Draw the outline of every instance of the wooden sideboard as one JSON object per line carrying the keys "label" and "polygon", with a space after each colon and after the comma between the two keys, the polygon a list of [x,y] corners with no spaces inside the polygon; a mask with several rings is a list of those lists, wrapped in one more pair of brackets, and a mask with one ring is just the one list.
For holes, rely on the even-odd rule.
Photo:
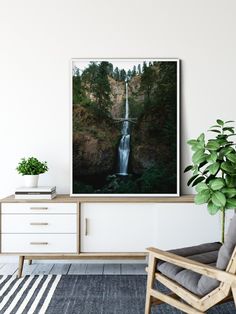
{"label": "wooden sideboard", "polygon": [[[1,254],[11,254],[19,256],[19,268],[18,277],[22,274],[24,260],[43,259],[146,259],[145,248],[151,245],[157,245],[156,238],[161,239],[162,234],[156,234],[159,208],[164,214],[174,210],[188,210],[189,206],[193,206],[193,195],[177,197],[142,198],[138,197],[122,198],[102,197],[87,198],[83,197],[71,197],[67,195],[59,195],[52,200],[16,200],[13,195],[1,200]],[[159,228],[163,228],[164,221]]]}

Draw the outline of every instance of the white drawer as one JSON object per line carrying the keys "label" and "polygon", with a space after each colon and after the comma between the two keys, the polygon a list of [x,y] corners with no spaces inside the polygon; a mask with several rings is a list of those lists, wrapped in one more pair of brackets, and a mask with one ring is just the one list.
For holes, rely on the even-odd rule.
{"label": "white drawer", "polygon": [[2,241],[1,245],[2,249],[2,253],[39,253],[37,254],[46,253],[77,253],[77,235],[75,234],[15,234],[2,234]]}
{"label": "white drawer", "polygon": [[41,214],[2,214],[2,220],[1,224],[2,224],[1,232],[4,233],[77,233],[77,215],[75,214]]}
{"label": "white drawer", "polygon": [[77,204],[75,203],[3,203],[2,206],[2,214],[6,213],[27,214],[37,213],[37,214],[41,213],[48,214],[52,214],[63,213],[67,214],[72,213],[76,213],[77,209]]}

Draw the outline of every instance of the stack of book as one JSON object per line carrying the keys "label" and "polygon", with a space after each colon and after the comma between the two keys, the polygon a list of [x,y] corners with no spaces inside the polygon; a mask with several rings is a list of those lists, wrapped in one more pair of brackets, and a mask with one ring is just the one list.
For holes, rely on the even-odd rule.
{"label": "stack of book", "polygon": [[52,199],[56,196],[56,187],[54,186],[52,187],[38,187],[32,188],[24,187],[20,187],[15,190],[15,199],[33,199],[37,200]]}

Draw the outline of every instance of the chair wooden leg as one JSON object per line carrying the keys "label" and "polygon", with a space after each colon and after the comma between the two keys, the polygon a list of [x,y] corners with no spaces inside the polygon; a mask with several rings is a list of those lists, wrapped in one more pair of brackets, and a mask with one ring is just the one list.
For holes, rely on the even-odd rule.
{"label": "chair wooden leg", "polygon": [[33,260],[29,259],[28,264],[31,265],[32,265],[32,261]]}
{"label": "chair wooden leg", "polygon": [[19,260],[18,273],[18,277],[19,279],[22,275],[23,268],[25,256],[19,256]]}
{"label": "chair wooden leg", "polygon": [[233,282],[231,286],[233,297],[235,305],[236,308],[236,282]]}
{"label": "chair wooden leg", "polygon": [[151,312],[152,298],[151,293],[150,293],[153,286],[153,283],[155,278],[156,262],[156,258],[151,254],[150,253],[149,258],[148,272],[147,281],[146,299],[145,308],[145,314],[150,314]]}

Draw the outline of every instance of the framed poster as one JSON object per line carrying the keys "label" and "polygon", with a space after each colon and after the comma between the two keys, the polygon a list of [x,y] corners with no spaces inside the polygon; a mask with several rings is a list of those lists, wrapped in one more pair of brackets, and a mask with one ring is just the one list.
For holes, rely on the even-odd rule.
{"label": "framed poster", "polygon": [[179,196],[179,110],[180,88],[180,61],[176,59],[73,59],[71,73],[72,97],[72,131],[71,196],[139,196],[143,197],[156,196]]}

